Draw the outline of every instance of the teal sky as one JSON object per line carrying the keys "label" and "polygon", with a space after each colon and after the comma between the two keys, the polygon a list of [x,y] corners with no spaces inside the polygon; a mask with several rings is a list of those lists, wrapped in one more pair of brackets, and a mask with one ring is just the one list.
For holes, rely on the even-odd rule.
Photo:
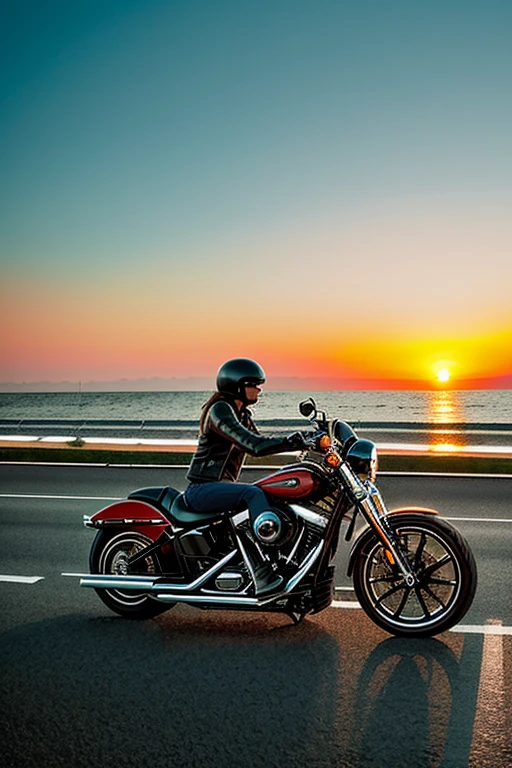
{"label": "teal sky", "polygon": [[[49,2],[2,2],[0,109],[1,266],[10,300],[2,323],[23,327],[4,350],[5,380],[99,376],[182,375],[208,373],[212,364],[199,339],[218,356],[240,351],[240,337],[216,348],[215,322],[208,341],[200,330],[214,314],[222,328],[230,316],[242,317],[250,296],[251,313],[265,305],[273,323],[292,322],[299,306],[320,307],[319,282],[340,293],[339,336],[352,334],[351,319],[374,307],[378,324],[393,336],[412,326],[422,339],[503,333],[512,330],[511,202],[512,198],[512,3],[495,0],[443,0],[393,2],[330,0],[209,0]],[[145,332],[175,335],[188,302],[196,318],[180,330],[190,336],[187,352],[166,341],[137,367],[126,357],[110,367],[95,359],[85,323],[75,328],[88,367],[66,366],[66,344],[62,344],[45,368],[38,361],[63,331],[57,320],[49,319],[37,342],[28,339],[46,305],[68,311],[70,294],[112,326],[102,360],[128,321],[123,304],[138,307],[140,292],[152,294],[151,305],[169,302],[168,314],[160,310],[146,320]],[[283,361],[278,374],[301,373],[314,363],[295,355],[287,359],[263,329],[261,339],[249,334],[249,353],[273,348],[271,359]],[[204,366],[190,365],[190,347],[206,360]],[[167,354],[176,365],[155,363]],[[34,286],[40,286],[41,302],[34,302]]]}

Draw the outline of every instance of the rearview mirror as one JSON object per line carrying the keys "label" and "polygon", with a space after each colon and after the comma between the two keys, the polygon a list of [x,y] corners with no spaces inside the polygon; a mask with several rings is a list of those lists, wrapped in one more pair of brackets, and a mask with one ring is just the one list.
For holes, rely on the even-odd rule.
{"label": "rearview mirror", "polygon": [[299,413],[306,418],[315,418],[317,410],[315,401],[311,397],[306,400],[302,401],[299,405]]}

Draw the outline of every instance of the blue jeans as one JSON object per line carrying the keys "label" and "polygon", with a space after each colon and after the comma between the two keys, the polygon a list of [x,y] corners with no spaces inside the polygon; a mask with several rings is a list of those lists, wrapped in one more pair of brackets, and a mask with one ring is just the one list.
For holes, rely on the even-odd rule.
{"label": "blue jeans", "polygon": [[254,485],[227,481],[216,481],[204,483],[191,483],[185,491],[185,498],[192,511],[199,512],[213,513],[232,510],[239,511],[248,508],[251,521],[254,522],[258,515],[269,509],[269,503],[263,490]]}

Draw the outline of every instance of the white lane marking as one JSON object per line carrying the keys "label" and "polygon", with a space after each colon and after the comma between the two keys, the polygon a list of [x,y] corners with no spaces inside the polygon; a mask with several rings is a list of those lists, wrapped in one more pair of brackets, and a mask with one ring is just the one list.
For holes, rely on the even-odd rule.
{"label": "white lane marking", "polygon": [[512,453],[512,446],[508,445],[472,445],[456,446],[448,443],[440,444],[395,443],[382,443],[376,442],[377,451],[384,453],[390,453],[394,455],[406,455],[405,451],[409,452],[414,455],[445,455],[462,456],[468,455],[476,456],[493,454],[497,454],[507,456]]}
{"label": "white lane marking", "polygon": [[333,600],[330,605],[335,608],[348,609],[360,609],[361,605],[357,601],[339,600]]}
{"label": "white lane marking", "polygon": [[484,518],[462,517],[445,517],[440,515],[440,518],[449,521],[472,522],[483,522],[512,523],[512,519],[502,518]]}
{"label": "white lane marking", "polygon": [[497,478],[510,480],[512,478],[512,474],[498,473],[485,473],[441,472],[386,471],[379,472],[379,477],[387,476],[388,477],[417,477],[421,478],[426,477],[437,478],[435,477],[446,478],[462,478],[493,479]]}
{"label": "white lane marking", "polygon": [[[115,464],[101,462],[49,462],[21,461],[0,461],[0,465],[27,466],[41,466],[53,468],[58,467],[101,468],[177,469],[188,470],[188,464]],[[380,471],[379,477],[413,477],[454,478],[499,479],[512,480],[512,474],[488,473],[423,472],[403,471]],[[258,470],[262,471],[282,469],[284,465],[258,465],[246,464],[243,470]]]}
{"label": "white lane marking", "polygon": [[[13,466],[40,466],[53,468],[60,467],[78,467],[83,468],[87,467],[96,468],[106,468],[110,466],[105,463],[98,463],[60,462],[48,462],[18,461],[1,461],[0,465]],[[169,468],[169,466],[161,465],[164,468]],[[142,468],[143,464],[138,466]],[[151,465],[143,465],[147,467]],[[178,468],[176,467],[171,467],[172,468]]]}
{"label": "white lane marking", "polygon": [[26,577],[28,576],[5,575],[0,575],[0,582],[18,583],[25,584],[34,584],[44,579],[44,577],[38,576]]}
{"label": "white lane marking", "polygon": [[[481,456],[495,455],[508,457],[512,452],[512,445],[456,445],[448,443],[421,443],[383,442],[377,441],[376,446],[378,451],[382,454],[428,456],[432,455]],[[168,439],[163,438],[157,439],[136,437],[132,438],[124,438],[119,437],[82,437],[83,442],[87,445],[100,445],[133,447],[139,445],[147,446],[180,447],[195,450],[199,440],[190,438]],[[69,444],[77,439],[76,433],[67,435],[31,436],[19,435],[0,435],[1,442],[17,440],[24,442],[35,442],[41,444]],[[466,433],[484,435],[492,434],[509,435],[510,431],[476,430],[470,430]],[[375,428],[374,432],[417,432],[413,429]],[[443,435],[458,434],[457,431],[447,429],[437,431]],[[282,451],[281,455],[297,456],[298,451]]]}
{"label": "white lane marking", "polygon": [[[482,634],[488,636],[497,636],[512,635],[512,627],[502,625],[501,621],[495,620],[487,620],[490,622],[485,625],[457,625],[448,631],[455,633],[476,634]],[[6,582],[28,584],[34,584],[44,579],[44,577],[28,577],[22,576],[0,575],[0,582]],[[361,605],[356,600],[332,600],[331,607],[338,609],[361,609]],[[79,573],[64,572],[60,574],[63,577],[70,577],[81,578],[89,574]],[[351,587],[336,587],[335,590],[351,590]],[[484,662],[485,660],[485,645],[487,638],[484,642]],[[484,663],[482,662],[482,670]]]}
{"label": "white lane marking", "polygon": [[76,577],[81,578],[88,575],[90,574],[80,573],[69,573],[65,572],[60,574],[63,577]]}
{"label": "white lane marking", "polygon": [[1,498],[21,498],[63,500],[92,500],[115,501],[120,500],[125,497],[90,496],[59,495],[33,494],[0,493]]}
{"label": "white lane marking", "polygon": [[[495,633],[487,633],[484,640],[480,673],[480,677],[469,763],[473,765],[479,764],[482,757],[485,763],[486,758],[491,755],[493,768],[504,768],[510,764],[505,756],[506,747],[508,742],[504,708],[505,697],[503,657],[503,639]],[[487,625],[498,630],[501,626],[501,621],[489,619]]]}
{"label": "white lane marking", "polygon": [[[501,621],[487,620],[490,622],[485,625],[457,625],[448,631],[455,633],[480,634],[494,636],[512,635],[512,627],[503,626]],[[357,609],[362,607],[357,601],[347,600],[332,600],[331,607],[342,609]],[[338,586],[336,590],[340,589]]]}
{"label": "white lane marking", "polygon": [[512,635],[512,626],[504,626],[500,623],[480,625],[457,625],[448,631],[458,633],[476,634],[493,635],[497,635],[501,636],[506,635]]}
{"label": "white lane marking", "polygon": [[343,591],[352,592],[354,591],[354,587],[352,586],[336,586],[335,589],[335,591]]}
{"label": "white lane marking", "polygon": [[[0,498],[39,499],[68,500],[92,500],[117,501],[125,499],[126,497],[89,496],[59,495],[34,494],[0,493]],[[512,523],[512,518],[491,518],[457,517],[446,517],[440,515],[440,518],[448,521],[494,523]]]}

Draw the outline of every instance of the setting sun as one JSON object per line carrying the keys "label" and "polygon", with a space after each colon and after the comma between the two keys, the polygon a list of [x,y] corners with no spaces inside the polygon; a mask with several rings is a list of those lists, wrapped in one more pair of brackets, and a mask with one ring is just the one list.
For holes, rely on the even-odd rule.
{"label": "setting sun", "polygon": [[448,382],[450,378],[450,373],[448,369],[446,368],[441,368],[437,373],[437,378],[439,382],[444,383]]}

